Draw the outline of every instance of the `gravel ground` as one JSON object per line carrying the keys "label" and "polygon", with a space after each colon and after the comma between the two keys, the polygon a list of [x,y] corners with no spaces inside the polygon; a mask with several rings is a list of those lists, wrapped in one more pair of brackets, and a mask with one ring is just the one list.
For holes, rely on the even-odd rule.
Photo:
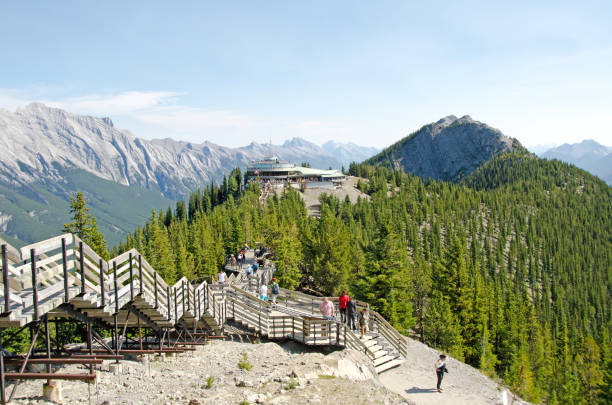
{"label": "gravel ground", "polygon": [[[261,343],[257,344],[222,341],[215,341],[208,345],[198,347],[197,351],[172,357],[157,357],[142,361],[124,361],[122,373],[118,375],[110,373],[108,364],[102,365],[97,382],[91,385],[83,382],[61,381],[64,404],[206,404],[241,404],[252,403],[279,404],[333,404],[348,403],[356,405],[363,404],[411,404],[382,386],[377,377],[373,375],[371,366],[362,355],[351,350],[339,351],[324,355],[292,343],[281,345],[274,343]],[[24,404],[42,404],[53,403],[42,399],[42,381],[24,381],[18,387],[15,403]],[[84,367],[70,365],[60,371],[68,373],[87,373]],[[239,368],[239,362],[244,352],[253,368],[249,371]],[[208,388],[206,379],[210,377],[212,381]]]}
{"label": "gravel ground", "polygon": [[439,355],[439,352],[417,341],[409,339],[407,360],[399,367],[388,371],[380,375],[380,380],[383,385],[418,405],[467,405],[490,404],[502,404],[502,391],[507,390],[508,405],[524,405],[529,404],[518,398],[514,398],[510,392],[496,381],[487,377],[474,368],[450,357],[447,358],[449,373],[445,374],[442,385],[443,393],[437,393],[436,388],[436,377],[434,365]]}

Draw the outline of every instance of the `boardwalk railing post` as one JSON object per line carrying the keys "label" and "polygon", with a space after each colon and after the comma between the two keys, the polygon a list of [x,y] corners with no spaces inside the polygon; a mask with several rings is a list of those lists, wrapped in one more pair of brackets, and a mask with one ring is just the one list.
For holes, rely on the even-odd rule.
{"label": "boardwalk railing post", "polygon": [[100,280],[100,286],[101,302],[101,306],[104,307],[105,305],[106,298],[105,297],[105,293],[104,272],[104,260],[100,258],[99,262]]}
{"label": "boardwalk railing post", "polygon": [[157,276],[157,272],[155,272],[153,273],[154,277],[154,291],[155,307],[153,308],[157,309],[158,307],[158,289]]}
{"label": "boardwalk railing post", "polygon": [[8,268],[7,247],[6,243],[1,246],[2,260],[3,281],[4,287],[4,301],[5,299],[4,312],[6,313],[10,312],[10,291],[9,287]]}
{"label": "boardwalk railing post", "polygon": [[134,295],[133,276],[133,257],[131,252],[129,255],[129,267],[130,287],[130,301],[133,301],[134,299]]}
{"label": "boardwalk railing post", "polygon": [[38,298],[37,277],[36,264],[35,249],[31,249],[30,252],[31,261],[32,281],[33,306],[34,308],[34,320],[39,320],[38,303]]}
{"label": "boardwalk railing post", "polygon": [[168,285],[166,288],[166,304],[168,316],[168,321],[172,320],[171,319],[171,303],[170,288]]}
{"label": "boardwalk railing post", "polygon": [[117,262],[113,261],[113,272],[114,278],[113,276],[114,281],[115,297],[115,313],[117,314],[119,311],[119,304],[118,289],[117,272],[117,268],[116,263]]}
{"label": "boardwalk railing post", "polygon": [[80,264],[81,285],[81,294],[85,295],[85,276],[84,255],[83,250],[84,250],[82,241],[80,241],[79,244]]}
{"label": "boardwalk railing post", "polygon": [[177,289],[175,288],[173,288],[174,292],[174,298],[175,316],[175,323],[178,323],[178,311],[177,294]]}
{"label": "boardwalk railing post", "polygon": [[[185,312],[185,281],[183,280],[181,284],[181,291],[182,307],[183,315]],[[189,309],[188,305],[187,304],[187,309]]]}
{"label": "boardwalk railing post", "polygon": [[143,295],[143,280],[142,261],[142,256],[140,255],[138,256],[139,272],[139,294]]}
{"label": "boardwalk railing post", "polygon": [[64,284],[64,302],[67,303],[70,299],[69,295],[68,272],[67,252],[66,249],[66,239],[62,237],[62,243],[61,247],[62,253],[62,261]]}

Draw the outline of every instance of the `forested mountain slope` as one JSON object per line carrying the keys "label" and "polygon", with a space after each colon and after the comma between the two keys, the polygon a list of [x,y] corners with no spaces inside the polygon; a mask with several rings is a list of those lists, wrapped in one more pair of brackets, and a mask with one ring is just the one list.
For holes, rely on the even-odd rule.
{"label": "forested mountain slope", "polygon": [[370,202],[363,199],[354,204],[331,197],[322,198],[321,219],[308,217],[297,191],[289,190],[280,197],[272,196],[264,208],[258,203],[259,189],[253,184],[244,194],[212,187],[192,195],[188,205],[181,202],[174,211],[154,213],[146,225],[130,235],[120,249],[135,247],[171,281],[183,275],[208,277],[215,274],[225,254],[236,250],[244,243],[245,233],[250,244],[261,242],[274,252],[280,283],[287,288],[309,287],[330,295],[346,289],[354,296],[368,301],[397,328],[474,366],[491,376],[499,376],[523,397],[534,402],[592,404],[610,394],[612,367],[610,347],[612,266],[612,191],[605,183],[584,171],[567,164],[547,161],[526,153],[512,153],[492,159],[460,184],[430,181],[382,167],[351,164],[350,173],[364,178],[357,186],[372,196]]}
{"label": "forested mountain slope", "polygon": [[365,162],[374,165],[380,165],[397,170],[402,170],[407,173],[419,176],[425,179],[429,178],[437,180],[456,181],[464,178],[492,157],[502,153],[524,149],[517,140],[506,136],[500,131],[485,124],[474,120],[468,115],[459,118],[451,115],[429,124],[385,149]]}

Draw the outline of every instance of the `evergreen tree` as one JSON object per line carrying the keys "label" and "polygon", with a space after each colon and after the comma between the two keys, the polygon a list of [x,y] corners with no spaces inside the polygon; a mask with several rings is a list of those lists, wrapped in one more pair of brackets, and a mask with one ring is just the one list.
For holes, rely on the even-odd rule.
{"label": "evergreen tree", "polygon": [[76,234],[82,240],[87,244],[98,254],[108,261],[109,256],[104,235],[97,229],[97,221],[91,214],[83,193],[79,191],[74,197],[70,197],[70,212],[73,221],[64,225],[63,232]]}

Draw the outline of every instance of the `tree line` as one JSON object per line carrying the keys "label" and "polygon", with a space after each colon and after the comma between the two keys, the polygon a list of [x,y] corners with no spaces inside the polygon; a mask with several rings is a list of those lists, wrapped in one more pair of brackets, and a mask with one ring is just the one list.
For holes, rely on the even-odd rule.
{"label": "tree line", "polygon": [[369,303],[399,330],[472,365],[490,376],[500,378],[527,400],[552,404],[610,403],[612,376],[610,288],[612,284],[612,191],[605,183],[572,166],[555,161],[549,162],[522,152],[495,157],[460,184],[425,180],[383,167],[351,163],[349,173],[360,178],[357,187],[366,194],[355,203],[323,194],[320,218],[309,217],[298,191],[289,189],[260,205],[260,188],[254,183],[244,187],[240,172],[235,170],[220,187],[211,185],[165,211],[153,211],[147,223],[128,236],[111,254],[136,247],[170,284],[181,277],[210,279],[222,265],[226,254],[237,251],[246,241],[252,246],[260,243],[271,249],[277,268],[276,276],[282,286],[335,295],[344,290]]}

